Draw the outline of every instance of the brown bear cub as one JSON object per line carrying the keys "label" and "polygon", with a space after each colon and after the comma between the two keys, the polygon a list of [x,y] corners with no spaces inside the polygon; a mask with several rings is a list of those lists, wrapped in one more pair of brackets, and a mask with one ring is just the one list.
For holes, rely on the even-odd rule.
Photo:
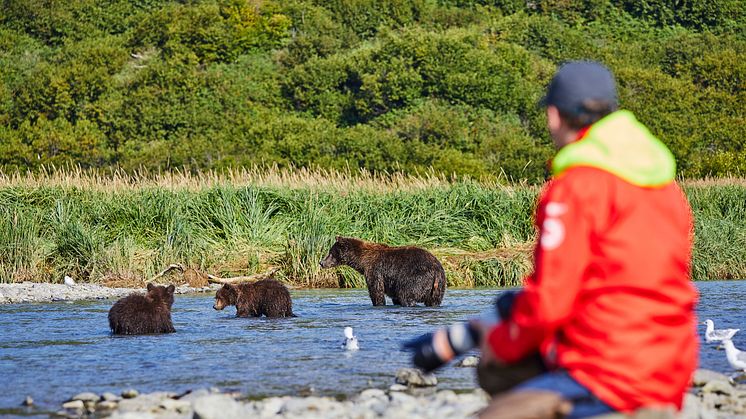
{"label": "brown bear cub", "polygon": [[111,330],[115,334],[135,335],[144,334],[171,333],[175,331],[171,318],[171,310],[174,300],[175,285],[159,286],[147,283],[147,294],[134,293],[117,301],[109,311],[108,317]]}
{"label": "brown bear cub", "polygon": [[439,306],[442,301],[446,286],[445,272],[440,262],[429,252],[421,248],[409,246],[401,247],[391,247],[387,245],[368,242],[353,238],[347,238],[338,236],[329,253],[320,263],[322,268],[329,268],[341,265],[347,265],[364,275],[373,306],[385,306],[385,295],[389,296],[395,305],[413,306],[420,301],[427,306]]}
{"label": "brown bear cub", "polygon": [[220,311],[227,306],[236,305],[237,317],[259,317],[263,314],[267,317],[296,317],[292,311],[292,302],[288,289],[278,281],[270,279],[266,279],[251,283],[227,284],[217,291],[213,308]]}

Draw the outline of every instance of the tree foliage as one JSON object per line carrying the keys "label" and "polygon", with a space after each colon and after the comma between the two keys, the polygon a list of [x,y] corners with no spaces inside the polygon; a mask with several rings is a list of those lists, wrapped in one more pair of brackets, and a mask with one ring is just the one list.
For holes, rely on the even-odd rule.
{"label": "tree foliage", "polygon": [[552,151],[542,111],[536,104],[556,67],[570,59],[595,59],[606,63],[617,75],[622,106],[635,112],[676,154],[681,175],[691,177],[746,174],[746,122],[742,104],[746,102],[746,9],[742,0],[693,1],[561,0],[522,1],[506,0],[362,0],[346,1],[290,0],[98,1],[0,0],[0,169],[31,170],[47,165],[195,170],[251,165],[269,165],[342,169],[364,167],[375,172],[438,172],[462,176],[542,180]]}

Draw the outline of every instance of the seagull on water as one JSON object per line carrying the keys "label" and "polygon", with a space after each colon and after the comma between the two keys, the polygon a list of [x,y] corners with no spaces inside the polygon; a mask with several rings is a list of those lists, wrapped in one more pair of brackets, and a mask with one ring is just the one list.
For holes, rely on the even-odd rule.
{"label": "seagull on water", "polygon": [[706,328],[705,337],[706,342],[722,341],[727,339],[731,339],[740,329],[724,329],[714,330],[714,322],[710,319],[706,319],[702,324],[706,324]]}
{"label": "seagull on water", "polygon": [[355,351],[359,349],[358,342],[357,338],[353,334],[353,330],[350,326],[344,328],[345,341],[342,345],[343,348],[348,351]]}
{"label": "seagull on water", "polygon": [[746,372],[746,353],[736,348],[731,339],[725,339],[721,342],[725,348],[726,352],[726,356],[729,363],[732,368]]}

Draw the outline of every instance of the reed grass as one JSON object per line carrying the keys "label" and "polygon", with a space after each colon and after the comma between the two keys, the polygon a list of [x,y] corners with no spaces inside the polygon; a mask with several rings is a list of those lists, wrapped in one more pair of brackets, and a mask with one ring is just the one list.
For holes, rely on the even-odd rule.
{"label": "reed grass", "polygon": [[[530,268],[531,249],[535,234],[531,219],[539,187],[528,185],[506,185],[463,179],[451,180],[425,173],[422,177],[349,172],[266,169],[252,169],[203,173],[161,173],[87,172],[79,169],[47,170],[34,174],[0,175],[0,282],[36,281],[60,282],[66,274],[84,282],[117,283],[126,280],[142,282],[173,262],[221,276],[252,274],[279,265],[279,278],[292,285],[304,287],[364,287],[363,277],[348,268],[321,270],[318,261],[325,255],[337,234],[396,245],[418,245],[433,251],[444,264],[450,287],[506,287],[518,285]],[[746,181],[733,179],[685,182],[685,189],[694,210],[696,229],[693,271],[696,280],[746,278]]]}

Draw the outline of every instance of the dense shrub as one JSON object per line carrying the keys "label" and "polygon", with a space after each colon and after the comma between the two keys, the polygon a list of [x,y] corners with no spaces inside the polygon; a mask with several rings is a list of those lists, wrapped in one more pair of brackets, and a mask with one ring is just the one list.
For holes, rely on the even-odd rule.
{"label": "dense shrub", "polygon": [[135,47],[155,46],[163,52],[166,56],[188,60],[193,56],[201,63],[232,61],[240,55],[256,49],[268,49],[280,46],[291,24],[289,17],[275,11],[271,6],[260,5],[247,0],[228,0],[219,2],[203,2],[195,4],[168,4],[158,11],[146,16],[135,28],[130,43]]}
{"label": "dense shrub", "polygon": [[513,1],[457,0],[318,1],[306,0],[92,1],[2,0],[0,20],[0,170],[34,170],[51,163],[99,167],[198,170],[248,165],[269,165],[344,169],[362,167],[374,172],[443,173],[450,175],[541,181],[552,150],[542,109],[535,105],[558,64],[571,59],[597,59],[609,65],[618,77],[622,106],[633,110],[677,155],[681,176],[743,174],[746,151],[743,104],[746,99],[746,41],[743,36],[744,10],[737,0],[678,3],[668,1],[580,0]]}
{"label": "dense shrub", "polygon": [[743,26],[746,22],[746,11],[742,0],[715,0],[701,1],[691,0],[682,2],[671,0],[610,0],[636,18],[646,20],[660,26],[679,25],[690,28],[699,29],[711,28],[743,30]]}
{"label": "dense shrub", "polygon": [[325,0],[312,2],[327,9],[334,15],[335,19],[354,31],[357,35],[363,38],[368,38],[376,34],[380,28],[395,28],[419,21],[428,6],[426,0]]}

